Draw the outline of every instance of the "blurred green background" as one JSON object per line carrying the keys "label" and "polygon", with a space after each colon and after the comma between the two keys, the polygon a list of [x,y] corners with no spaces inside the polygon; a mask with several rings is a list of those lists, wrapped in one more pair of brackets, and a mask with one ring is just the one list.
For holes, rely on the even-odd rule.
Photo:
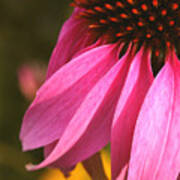
{"label": "blurred green background", "polygon": [[17,72],[20,66],[25,63],[31,61],[41,62],[42,63],[47,64],[53,48],[56,42],[57,37],[62,24],[71,10],[68,4],[71,1],[63,0],[55,0],[51,1],[45,0],[0,0],[0,74],[0,180],[36,180],[44,171],[32,172],[26,172],[24,165],[28,162],[39,162],[42,158],[42,151],[40,150],[33,152],[22,153],[19,138],[19,132],[23,115],[29,103],[19,90]]}

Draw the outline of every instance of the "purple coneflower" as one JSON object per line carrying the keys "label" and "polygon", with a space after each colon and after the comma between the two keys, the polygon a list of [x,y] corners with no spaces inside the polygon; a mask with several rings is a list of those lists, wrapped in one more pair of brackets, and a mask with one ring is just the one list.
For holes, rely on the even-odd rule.
{"label": "purple coneflower", "polygon": [[137,179],[150,180],[162,179],[167,180],[176,179],[180,170],[180,62],[178,56],[180,52],[180,0],[74,0],[72,5],[76,7],[75,11],[63,27],[56,46],[51,58],[47,74],[47,80],[38,92],[34,101],[29,108],[25,115],[20,135],[24,150],[29,150],[44,147],[45,155],[45,160],[37,166],[29,165],[30,170],[38,169],[47,166],[54,166],[64,169],[68,169],[74,166],[78,162],[86,159],[104,147],[107,143],[111,141],[112,175],[112,179],[126,179],[133,180]]}

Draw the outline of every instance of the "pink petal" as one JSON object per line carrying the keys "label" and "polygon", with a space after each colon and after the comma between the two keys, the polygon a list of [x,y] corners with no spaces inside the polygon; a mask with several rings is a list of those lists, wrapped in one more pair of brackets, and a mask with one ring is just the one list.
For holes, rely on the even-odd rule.
{"label": "pink petal", "polygon": [[101,45],[103,45],[103,42],[102,44],[101,39],[98,40],[94,43],[91,45],[87,46],[87,47],[80,50],[76,53],[74,54],[73,58],[75,58],[80,55],[86,52],[87,51],[88,51]]}
{"label": "pink petal", "polygon": [[147,91],[151,84],[153,79],[153,77],[150,66],[150,53],[142,48],[135,57],[132,64],[124,87],[117,106],[113,122],[111,142],[112,162],[112,179],[115,179],[123,168],[128,162],[130,157],[130,153],[131,147],[134,128],[139,111]]}
{"label": "pink petal", "polygon": [[128,169],[128,164],[126,164],[123,168],[120,173],[116,179],[117,180],[126,180],[127,179]]}
{"label": "pink petal", "polygon": [[169,56],[169,59],[154,81],[146,97],[139,115],[136,126],[132,148],[128,179],[131,180],[138,179],[155,180],[159,179],[168,180],[175,180],[178,175],[180,168],[180,63],[173,51],[173,56]]}
{"label": "pink petal", "polygon": [[116,65],[114,65],[111,69],[94,87],[88,94],[68,125],[60,140],[46,159],[40,164],[36,166],[31,165],[27,168],[32,170],[41,168],[50,164],[57,160],[60,167],[70,167],[78,162],[83,160],[87,158],[99,150],[108,143],[110,139],[110,135],[111,125],[116,104],[126,77],[131,60],[128,52]]}
{"label": "pink petal", "polygon": [[20,135],[23,145],[23,149],[27,150],[40,147],[48,144],[60,138],[70,120],[71,120],[74,114],[81,104],[86,95],[93,87],[97,82],[117,61],[117,48],[113,45],[105,45],[91,50],[79,56],[64,66],[59,70],[48,80],[45,83],[40,89],[37,94],[37,97],[28,110],[25,115]]}
{"label": "pink petal", "polygon": [[65,23],[61,31],[59,36],[58,41],[55,48],[54,49],[48,66],[47,77],[48,78],[55,72],[63,65],[71,59],[75,53],[91,44],[91,43],[95,41],[92,36],[89,35],[87,26],[83,25],[85,24],[85,22],[82,18],[78,18],[76,17],[79,11],[76,9],[74,13],[72,15]]}

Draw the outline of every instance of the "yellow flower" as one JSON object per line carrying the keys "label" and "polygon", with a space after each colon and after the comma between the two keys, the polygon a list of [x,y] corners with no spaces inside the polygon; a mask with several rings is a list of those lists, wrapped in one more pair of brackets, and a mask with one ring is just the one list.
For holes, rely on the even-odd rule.
{"label": "yellow flower", "polygon": [[[91,180],[90,176],[88,174],[84,168],[82,164],[83,163],[78,163],[76,167],[73,171],[70,172],[70,177],[66,178],[65,178],[63,174],[60,170],[56,169],[50,169],[46,170],[46,172],[41,176],[39,180]],[[104,169],[107,177],[108,177],[109,180],[111,176],[110,167],[110,156],[108,152],[104,150],[102,150],[101,153],[101,157]]]}
{"label": "yellow flower", "polygon": [[106,150],[102,150],[101,153],[101,157],[103,165],[105,172],[105,173],[109,180],[111,177],[111,163],[109,151],[108,153]]}

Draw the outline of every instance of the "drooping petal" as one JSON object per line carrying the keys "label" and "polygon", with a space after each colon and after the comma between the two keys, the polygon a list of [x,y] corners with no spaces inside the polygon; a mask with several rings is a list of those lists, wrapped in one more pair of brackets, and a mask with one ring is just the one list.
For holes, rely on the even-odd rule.
{"label": "drooping petal", "polygon": [[40,164],[36,166],[31,165],[27,168],[31,170],[41,168],[50,164],[58,159],[59,167],[69,167],[76,164],[76,163],[85,159],[95,153],[108,143],[110,139],[111,124],[118,97],[119,97],[122,88],[131,62],[131,58],[129,54],[126,55],[112,67],[110,71],[102,78],[88,94],[68,125],[60,140],[46,159]]}
{"label": "drooping petal", "polygon": [[126,164],[120,172],[120,173],[116,179],[117,180],[126,180],[127,179],[128,169],[128,164]]}
{"label": "drooping petal", "polygon": [[75,53],[91,44],[94,40],[93,37],[88,34],[88,30],[87,26],[84,26],[85,20],[84,20],[81,18],[77,18],[77,15],[79,11],[77,8],[74,13],[72,15],[65,23],[61,31],[56,45],[51,56],[50,61],[48,66],[47,77],[48,78],[55,72],[63,65],[71,59]]}
{"label": "drooping petal", "polygon": [[53,75],[50,79],[46,81],[44,85],[40,88],[34,101],[26,113],[24,119],[21,130],[20,137],[21,138],[24,150],[27,150],[40,147],[48,144],[60,138],[64,130],[76,111],[79,107],[83,100],[86,95],[103,75],[110,69],[117,60],[117,47],[113,45],[106,45],[91,50],[79,56],[64,66]]}
{"label": "drooping petal", "polygon": [[178,175],[180,168],[180,101],[180,63],[174,52],[173,55],[169,56],[169,59],[164,66],[154,81],[146,97],[139,115],[137,122],[133,141],[130,164],[129,169],[129,173],[128,180],[140,179],[153,180],[161,179],[166,180],[175,180]]}
{"label": "drooping petal", "polygon": [[101,39],[98,40],[94,43],[93,44],[86,47],[80,50],[76,53],[74,54],[73,58],[75,58],[80,55],[86,52],[87,51],[88,51],[101,45],[103,45],[103,41],[102,43]]}
{"label": "drooping petal", "polygon": [[111,148],[112,170],[112,179],[115,179],[123,168],[128,162],[130,157],[130,153],[131,147],[134,128],[138,114],[146,93],[152,82],[153,77],[150,66],[150,53],[147,49],[145,52],[143,47],[135,57],[132,64],[124,87],[117,106],[113,122],[111,140]]}

